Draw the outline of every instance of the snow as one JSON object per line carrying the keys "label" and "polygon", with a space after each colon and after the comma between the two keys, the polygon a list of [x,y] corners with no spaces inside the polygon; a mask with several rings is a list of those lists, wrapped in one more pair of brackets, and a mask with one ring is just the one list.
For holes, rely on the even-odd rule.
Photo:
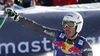
{"label": "snow", "polygon": [[[92,4],[82,4],[78,5],[80,4],[76,5],[72,5],[62,6],[54,6],[56,7],[53,6],[49,7],[41,6],[37,6],[24,9],[18,11],[18,13],[30,14],[33,13],[48,12],[58,12],[59,10],[59,12],[72,11],[91,11],[100,10],[100,5],[99,7],[100,3],[94,3]],[[31,12],[30,13],[30,11],[31,11]]]}
{"label": "snow", "polygon": [[93,56],[98,56],[100,52],[99,53],[100,49],[100,44],[96,44],[92,46],[93,50]]}
{"label": "snow", "polygon": [[[22,7],[15,5],[13,6],[21,9],[19,10],[20,9],[15,9],[17,12],[18,13],[30,14],[33,13],[31,14],[35,13],[46,12],[55,12],[62,11],[60,12],[71,11],[89,11],[93,10],[91,11],[100,10],[100,3],[92,3],[90,4],[83,4],[73,5],[59,6],[52,6],[48,7],[44,6],[38,6],[26,8],[23,9]],[[0,10],[0,15],[2,15],[3,11]]]}

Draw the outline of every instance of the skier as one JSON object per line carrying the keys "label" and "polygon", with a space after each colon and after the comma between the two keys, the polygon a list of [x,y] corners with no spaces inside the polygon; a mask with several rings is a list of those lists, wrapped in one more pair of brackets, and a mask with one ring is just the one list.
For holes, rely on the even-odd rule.
{"label": "skier", "polygon": [[5,4],[3,0],[0,0],[0,10],[3,10],[4,8],[4,4]]}
{"label": "skier", "polygon": [[53,41],[54,41],[55,51],[54,56],[93,56],[92,51],[92,49],[90,45],[83,36],[78,35],[78,34],[81,30],[83,25],[83,19],[81,15],[77,12],[68,12],[64,17],[62,21],[62,23],[64,31],[62,31],[58,29],[49,28],[45,26],[43,26],[30,19],[24,17],[19,15],[13,10],[9,8],[5,10],[4,14],[5,16],[8,15],[8,17],[12,18],[13,20],[18,22],[24,26],[25,27],[31,30],[41,34],[42,35],[46,36],[47,37]]}

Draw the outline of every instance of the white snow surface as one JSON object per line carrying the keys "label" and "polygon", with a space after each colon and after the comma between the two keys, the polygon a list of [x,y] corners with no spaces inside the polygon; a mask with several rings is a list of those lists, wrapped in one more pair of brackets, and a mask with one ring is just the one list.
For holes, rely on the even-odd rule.
{"label": "white snow surface", "polygon": [[[82,4],[72,5],[58,6],[49,6],[51,7],[43,6],[38,6],[26,8],[23,8],[19,10],[17,9],[15,9],[17,13],[31,14],[32,13],[33,14],[34,13],[47,12],[55,12],[62,11],[60,12],[71,11],[91,11],[100,10],[100,3],[93,3],[89,4]],[[3,11],[1,9],[0,11],[0,15],[2,15]],[[20,8],[19,5],[18,7]],[[16,6],[16,5],[15,4],[15,6]]]}

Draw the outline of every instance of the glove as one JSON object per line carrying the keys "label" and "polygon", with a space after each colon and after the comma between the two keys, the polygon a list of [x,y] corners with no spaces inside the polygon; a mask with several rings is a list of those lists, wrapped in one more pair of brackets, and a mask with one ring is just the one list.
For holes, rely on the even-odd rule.
{"label": "glove", "polygon": [[4,16],[9,15],[7,16],[13,19],[13,20],[18,21],[19,19],[19,15],[11,8],[6,8],[4,12]]}

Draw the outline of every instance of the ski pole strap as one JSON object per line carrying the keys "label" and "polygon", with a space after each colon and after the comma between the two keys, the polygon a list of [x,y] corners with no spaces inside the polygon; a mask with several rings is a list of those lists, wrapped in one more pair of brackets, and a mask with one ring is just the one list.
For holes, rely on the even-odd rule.
{"label": "ski pole strap", "polygon": [[7,14],[4,18],[3,22],[1,23],[0,28],[0,30],[8,17],[8,16]]}
{"label": "ski pole strap", "polygon": [[15,15],[15,17],[13,18],[15,21],[19,21],[19,15]]}

